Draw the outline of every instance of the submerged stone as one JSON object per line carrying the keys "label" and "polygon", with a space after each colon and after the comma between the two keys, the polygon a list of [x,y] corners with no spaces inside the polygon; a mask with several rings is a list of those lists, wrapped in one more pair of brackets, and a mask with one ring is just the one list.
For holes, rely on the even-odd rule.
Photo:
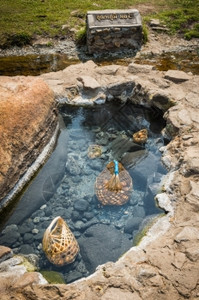
{"label": "submerged stone", "polygon": [[120,255],[122,255],[125,251],[131,247],[132,243],[121,231],[110,225],[98,224],[92,226],[86,230],[85,234],[79,238],[79,242],[81,250],[81,255],[83,256],[87,269],[91,272],[93,272],[97,266],[102,264],[108,261],[116,261]]}

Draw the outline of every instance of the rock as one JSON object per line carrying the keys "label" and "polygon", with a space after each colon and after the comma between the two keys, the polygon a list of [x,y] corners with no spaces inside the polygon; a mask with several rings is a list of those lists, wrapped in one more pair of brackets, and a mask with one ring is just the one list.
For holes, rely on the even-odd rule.
{"label": "rock", "polygon": [[160,24],[160,20],[158,19],[151,19],[150,22],[150,26],[153,27],[157,27],[158,26],[159,28]]}
{"label": "rock", "polygon": [[41,273],[35,272],[30,272],[26,273],[21,276],[15,282],[13,286],[13,289],[23,288],[29,285],[40,284],[46,284],[48,283],[42,275]]}
{"label": "rock", "polygon": [[189,148],[185,150],[184,158],[183,169],[184,174],[188,175],[189,174],[198,174],[199,172],[199,165],[198,150],[198,146],[190,146]]}
{"label": "rock", "polygon": [[89,76],[80,76],[82,77],[78,77],[77,80],[80,80],[78,81],[82,82],[84,88],[87,89],[91,90],[95,90],[100,88],[100,84],[93,78]]}
{"label": "rock", "polygon": [[[124,157],[123,161],[124,160],[125,161],[125,157],[124,153],[126,153],[128,156],[128,153],[144,150],[142,146],[137,144],[132,141],[132,139],[126,137],[118,136],[117,138],[110,143],[109,147],[112,151],[114,157],[118,160],[119,160]],[[128,159],[126,159],[127,163],[128,161]],[[141,153],[140,151],[139,154]],[[122,148],[121,146],[122,144]],[[136,154],[135,155],[136,157]]]}
{"label": "rock", "polygon": [[25,254],[29,254],[34,253],[34,248],[28,244],[24,244],[22,245],[21,245],[20,249],[20,253]]}
{"label": "rock", "polygon": [[13,256],[13,252],[12,251],[9,247],[1,246],[0,247],[0,263],[12,257]]}
{"label": "rock", "polygon": [[64,24],[63,26],[62,24],[62,30],[69,30],[70,26],[68,24]]}
{"label": "rock", "polygon": [[21,256],[13,256],[13,257],[7,260],[0,263],[0,272],[8,272],[15,269],[20,269],[22,273],[24,273],[26,269],[25,266],[19,266],[23,264],[24,258]]}
{"label": "rock", "polygon": [[33,235],[30,233],[25,233],[23,238],[24,244],[31,244],[33,240]]}
{"label": "rock", "polygon": [[14,224],[7,226],[3,231],[2,233],[4,234],[0,237],[0,243],[6,246],[6,245],[10,244],[9,245],[13,244],[19,239],[20,235],[20,233],[18,231],[18,227],[15,225]]}
{"label": "rock", "polygon": [[84,222],[83,222],[79,220],[80,221],[78,221],[74,224],[74,228],[77,230],[82,231],[84,228],[85,227]]}
{"label": "rock", "polygon": [[199,260],[199,250],[197,246],[198,245],[192,245],[194,246],[187,247],[185,253],[188,258],[192,261],[195,262]]}
{"label": "rock", "polygon": [[132,234],[134,230],[138,229],[140,224],[141,224],[142,220],[143,219],[139,217],[129,216],[124,226],[124,232],[127,233]]}
{"label": "rock", "polygon": [[74,203],[74,208],[79,211],[82,212],[86,211],[88,208],[88,202],[84,200],[79,200]]}
{"label": "rock", "polygon": [[[0,81],[0,103],[1,101],[0,112],[1,116],[0,125],[1,129],[0,136],[1,143],[0,148],[0,167],[1,171],[0,180],[1,200],[6,196],[25,173],[30,165],[34,162],[44,148],[49,142],[54,132],[57,125],[57,117],[53,93],[43,80],[35,77],[16,76],[12,77],[1,76]],[[25,184],[25,180],[20,186],[20,189]],[[5,204],[9,202],[8,200]]]}
{"label": "rock", "polygon": [[174,261],[172,263],[177,269],[181,269],[184,264],[186,259],[185,254],[180,252],[176,252],[174,256]]}
{"label": "rock", "polygon": [[158,194],[156,197],[156,199],[160,208],[161,208],[165,210],[165,212],[169,213],[167,212],[173,213],[173,208],[171,204],[171,202],[167,194],[165,193],[160,193],[162,194]]}
{"label": "rock", "polygon": [[166,92],[162,91],[161,93],[160,91],[158,92],[155,94],[154,94],[152,98],[152,102],[155,106],[160,108],[161,110],[164,106],[168,106],[168,105],[170,101],[169,97]]}
{"label": "rock", "polygon": [[141,299],[138,293],[134,292],[126,291],[122,289],[114,288],[116,287],[112,287],[108,289],[107,290],[101,298],[101,300],[113,300],[117,299],[116,296],[117,294],[118,299],[132,300],[141,300]]}
{"label": "rock", "polygon": [[142,74],[144,73],[146,74],[151,72],[154,68],[153,66],[149,65],[144,65],[133,63],[132,63],[128,65],[128,72],[133,74],[142,73]]}
{"label": "rock", "polygon": [[139,206],[135,206],[133,212],[134,217],[138,217],[143,219],[145,216],[145,211],[144,207],[137,205]]}
{"label": "rock", "polygon": [[175,240],[178,243],[190,241],[194,240],[195,241],[199,240],[199,230],[197,228],[193,227],[188,226],[190,227],[185,227],[176,235]]}
{"label": "rock", "polygon": [[78,240],[80,247],[81,251],[81,255],[83,256],[87,269],[91,272],[93,272],[97,266],[102,264],[108,261],[116,261],[120,255],[121,255],[130,247],[131,243],[128,238],[125,237],[123,233],[111,226],[99,224],[98,225],[94,225],[87,229],[84,235],[79,238]]}
{"label": "rock", "polygon": [[81,216],[77,211],[73,211],[71,217],[73,221],[73,222],[79,220],[81,220],[82,217]]}
{"label": "rock", "polygon": [[117,71],[119,70],[119,66],[115,65],[109,65],[107,66],[102,67],[104,68],[98,67],[96,68],[96,72],[102,76],[105,75],[116,75]]}
{"label": "rock", "polygon": [[193,208],[193,210],[198,212],[199,210],[199,183],[197,182],[191,181],[190,179],[190,185],[191,189],[190,193],[186,196],[186,200]]}
{"label": "rock", "polygon": [[164,78],[174,82],[175,83],[179,83],[190,80],[191,78],[191,76],[190,76],[186,73],[182,71],[174,70],[170,70],[166,72]]}
{"label": "rock", "polygon": [[92,219],[95,215],[94,212],[84,212],[84,217],[88,220]]}
{"label": "rock", "polygon": [[[134,177],[134,183],[136,179],[137,182],[138,180],[138,184],[144,188],[145,185],[146,187],[149,177],[155,175],[153,174],[157,172],[158,163],[157,162],[157,158],[155,155],[150,152],[149,151],[148,155],[143,158],[139,164],[129,169],[129,172],[133,179]],[[147,169],[146,167],[147,165]]]}
{"label": "rock", "polygon": [[33,223],[29,220],[26,221],[28,222],[24,222],[23,225],[19,226],[18,225],[18,230],[21,235],[26,234],[24,233],[30,232],[32,231],[34,227]]}
{"label": "rock", "polygon": [[110,84],[107,86],[108,92],[111,96],[123,102],[124,103],[126,102],[128,98],[130,98],[131,95],[135,84],[133,81],[130,81],[126,82],[121,82]]}
{"label": "rock", "polygon": [[143,159],[147,156],[147,150],[143,150],[145,149],[133,152],[127,152],[122,156],[121,163],[125,166],[123,167],[130,168],[136,165],[137,164]]}

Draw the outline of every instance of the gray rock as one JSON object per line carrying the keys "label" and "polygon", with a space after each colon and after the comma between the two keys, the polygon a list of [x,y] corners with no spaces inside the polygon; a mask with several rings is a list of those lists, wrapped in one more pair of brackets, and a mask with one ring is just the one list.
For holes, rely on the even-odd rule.
{"label": "gray rock", "polygon": [[133,152],[128,152],[124,154],[121,160],[121,163],[125,166],[123,167],[129,168],[127,167],[132,167],[138,163],[143,159],[145,158],[148,152],[148,151],[144,149],[142,150],[141,150]]}
{"label": "gray rock", "polygon": [[71,216],[72,220],[75,221],[76,221],[82,218],[78,212],[76,211],[74,211]]}
{"label": "gray rock", "polygon": [[74,155],[70,155],[66,163],[66,169],[70,174],[76,176],[74,175],[79,175],[81,172],[81,167],[78,162],[78,158],[73,156]]}
{"label": "gray rock", "polygon": [[25,254],[31,254],[35,252],[33,247],[28,244],[25,244],[21,246],[20,249],[20,253]]}
{"label": "gray rock", "polygon": [[84,229],[84,223],[82,221],[78,221],[74,224],[74,228],[77,230],[78,230],[82,231],[80,230]]}
{"label": "gray rock", "polygon": [[88,220],[92,219],[94,217],[94,213],[92,212],[84,212],[84,217]]}
{"label": "gray rock", "polygon": [[29,233],[25,233],[23,238],[24,244],[28,244],[32,243],[33,239],[33,234]]}
{"label": "gray rock", "polygon": [[109,149],[113,150],[112,151],[112,154],[115,159],[120,160],[124,155],[124,153],[129,152],[133,152],[141,150],[143,150],[143,147],[133,142],[131,138],[120,136],[118,136],[114,141],[110,143]]}
{"label": "gray rock", "polygon": [[143,65],[134,63],[130,63],[128,67],[128,72],[131,73],[135,74],[140,73],[150,73],[154,68],[153,66],[149,65]]}
{"label": "gray rock", "polygon": [[48,217],[51,216],[52,212],[50,208],[48,206],[45,210],[45,214],[47,218]]}
{"label": "gray rock", "polygon": [[191,79],[191,76],[186,73],[182,71],[174,70],[170,70],[166,72],[164,78],[174,82],[175,83],[180,83]]}
{"label": "gray rock", "polygon": [[31,232],[34,227],[33,223],[30,221],[28,221],[24,223],[22,224],[24,225],[18,226],[18,232],[23,235],[23,234],[27,232]]}
{"label": "gray rock", "polygon": [[70,283],[77,280],[81,278],[83,274],[81,272],[77,271],[73,272],[70,272],[67,276],[67,280],[66,278],[67,281],[65,282]]}
{"label": "gray rock", "polygon": [[85,235],[80,237],[78,240],[79,246],[80,244],[81,254],[86,264],[86,268],[91,272],[93,272],[97,266],[102,264],[108,261],[116,261],[119,257],[121,255],[131,247],[132,243],[123,233],[112,226],[100,224],[92,226],[86,230]]}
{"label": "gray rock", "polygon": [[144,204],[144,200],[143,202],[145,194],[145,193],[141,191],[135,190],[133,190],[129,203],[130,203],[130,205],[134,206],[138,204],[140,205],[140,206]]}
{"label": "gray rock", "polygon": [[143,207],[141,206],[136,206],[134,209],[133,214],[135,217],[139,217],[143,219],[145,216],[145,211]]}
{"label": "gray rock", "polygon": [[157,92],[154,96],[153,94],[152,102],[154,105],[161,108],[163,106],[161,105],[166,105],[168,104],[170,100],[168,95],[164,92],[159,92],[161,91]]}
{"label": "gray rock", "polygon": [[43,228],[40,232],[39,230],[39,233],[33,236],[34,239],[38,241],[42,241],[44,232]]}
{"label": "gray rock", "polygon": [[83,212],[87,210],[88,206],[88,202],[85,200],[79,200],[75,202],[74,205],[74,209],[79,210],[77,211]]}
{"label": "gray rock", "polygon": [[20,233],[18,232],[18,228],[17,226],[12,224],[12,225],[7,226],[3,231],[2,233],[4,234],[0,237],[0,244],[4,245],[5,246],[11,246],[17,242],[17,241],[20,237]]}
{"label": "gray rock", "polygon": [[124,226],[124,232],[127,233],[132,234],[133,231],[139,228],[140,223],[141,225],[142,219],[143,218],[139,217],[129,216]]}
{"label": "gray rock", "polygon": [[137,181],[137,184],[140,186],[140,190],[144,190],[146,188],[148,180],[149,177],[154,176],[154,175],[157,171],[158,164],[159,158],[150,152],[149,152],[147,156],[142,159],[140,163],[133,168],[128,170],[133,179]]}

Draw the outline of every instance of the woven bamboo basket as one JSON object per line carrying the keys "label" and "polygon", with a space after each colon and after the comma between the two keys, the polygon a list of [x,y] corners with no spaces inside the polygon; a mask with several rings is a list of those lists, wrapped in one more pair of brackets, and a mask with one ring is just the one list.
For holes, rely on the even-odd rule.
{"label": "woven bamboo basket", "polygon": [[133,141],[139,144],[143,144],[147,142],[148,137],[148,133],[147,129],[143,129],[133,134]]}
{"label": "woven bamboo basket", "polygon": [[110,189],[110,185],[109,184],[114,175],[114,167],[112,162],[106,166],[106,167],[99,175],[96,179],[95,188],[96,195],[99,201],[104,205],[122,205],[126,203],[129,199],[131,195],[133,186],[132,179],[131,177],[125,168],[119,163],[119,173],[118,175],[121,188],[115,188]]}
{"label": "woven bamboo basket", "polygon": [[63,265],[72,263],[75,259],[79,251],[79,246],[73,234],[64,220],[59,216],[54,219],[46,230],[44,234],[42,243],[43,247],[43,250],[47,257],[50,262],[58,266],[63,266]]}

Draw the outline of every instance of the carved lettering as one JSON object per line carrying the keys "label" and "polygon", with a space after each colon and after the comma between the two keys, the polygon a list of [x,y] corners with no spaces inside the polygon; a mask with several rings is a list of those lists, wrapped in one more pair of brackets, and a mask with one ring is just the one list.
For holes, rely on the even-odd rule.
{"label": "carved lettering", "polygon": [[96,19],[99,21],[105,20],[109,20],[113,21],[113,20],[118,18],[117,14],[104,14],[106,15],[101,14],[100,15],[96,15]]}
{"label": "carved lettering", "polygon": [[102,14],[96,15],[97,22],[98,20],[99,22],[104,20],[108,20],[112,21],[119,18],[120,19],[133,19],[134,17],[133,13],[130,13],[126,14],[118,14],[120,15],[114,14]]}

